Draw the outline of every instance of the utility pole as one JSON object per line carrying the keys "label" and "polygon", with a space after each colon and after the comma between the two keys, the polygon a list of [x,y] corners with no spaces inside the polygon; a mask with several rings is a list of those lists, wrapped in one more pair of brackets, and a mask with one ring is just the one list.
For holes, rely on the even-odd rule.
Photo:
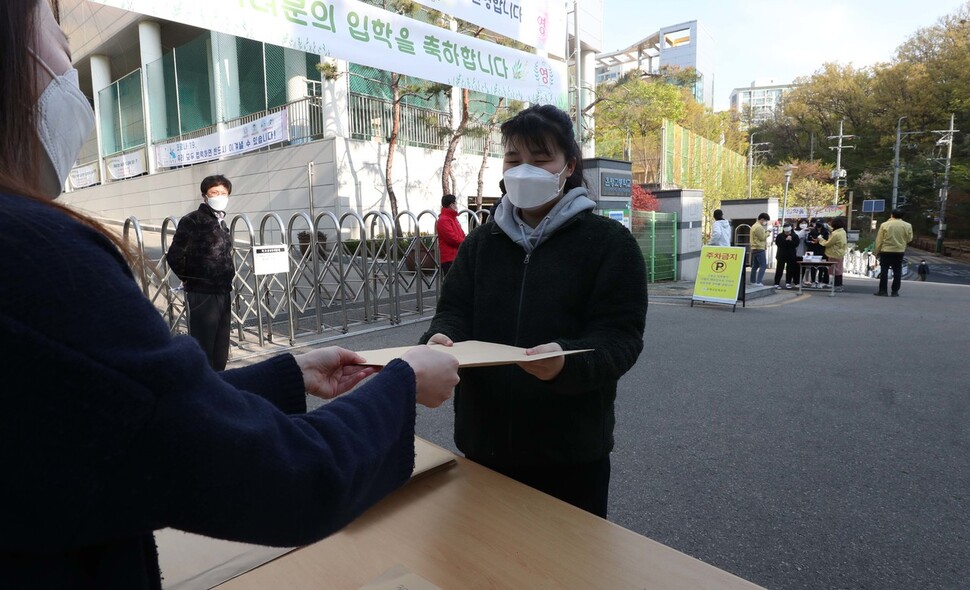
{"label": "utility pole", "polygon": [[959,130],[954,130],[954,114],[951,114],[949,129],[944,131],[933,131],[942,134],[941,139],[937,141],[937,145],[947,144],[947,154],[945,160],[945,166],[943,186],[940,192],[940,201],[941,199],[938,227],[938,233],[936,247],[936,253],[940,254],[943,250],[943,244],[944,234],[946,227],[945,220],[946,204],[948,193],[948,186],[954,136]]}
{"label": "utility pole", "polygon": [[894,149],[894,168],[891,199],[891,209],[893,210],[897,209],[898,186],[899,171],[900,165],[899,161],[900,155],[901,131],[901,122],[908,117],[902,116],[897,119],[895,146]]}
{"label": "utility pole", "polygon": [[758,147],[763,146],[770,145],[770,142],[754,143],[754,138],[757,133],[756,132],[749,135],[749,148],[748,177],[748,199],[752,198],[753,169],[756,155],[767,152],[767,150],[759,150]]}
{"label": "utility pole", "polygon": [[828,136],[828,139],[838,139],[838,145],[834,147],[829,147],[829,149],[836,150],[837,154],[836,168],[833,174],[835,183],[833,206],[838,204],[839,191],[841,180],[845,175],[844,171],[841,168],[841,153],[843,149],[854,149],[855,146],[843,146],[843,139],[851,139],[855,137],[854,135],[844,135],[843,132],[844,119],[841,119],[839,127],[839,134],[836,136]]}

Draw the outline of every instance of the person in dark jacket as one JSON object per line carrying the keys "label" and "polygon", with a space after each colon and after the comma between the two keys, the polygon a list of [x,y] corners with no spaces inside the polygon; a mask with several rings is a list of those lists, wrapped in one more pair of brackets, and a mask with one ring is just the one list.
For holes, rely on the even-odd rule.
{"label": "person in dark jacket", "polygon": [[[823,260],[827,259],[825,256],[825,247],[818,242],[819,238],[828,240],[830,233],[823,220],[818,219],[810,230],[806,239],[806,252],[814,255],[821,256]],[[827,285],[829,281],[828,271],[823,267],[817,268],[813,267],[810,272],[810,280],[807,285],[817,289],[823,284]]]}
{"label": "person in dark jacket", "polygon": [[[4,0],[0,5],[0,114],[0,159],[0,250],[17,254],[0,256],[0,329],[4,367],[4,410],[0,416],[0,454],[4,507],[0,514],[0,589],[160,590],[162,580],[152,531],[167,527],[224,539],[275,546],[310,544],[336,531],[409,479],[414,465],[415,402],[434,407],[449,397],[458,377],[455,357],[423,347],[409,351],[379,372],[355,365],[363,361],[357,354],[333,346],[297,355],[285,354],[242,368],[216,373],[191,337],[171,335],[168,325],[134,280],[123,241],[93,218],[55,201],[94,124],[93,110],[77,84],[65,38],[55,19],[57,3],[44,0]],[[333,400],[308,413],[306,393]]]}
{"label": "person in dark jacket", "polygon": [[513,365],[464,369],[455,396],[455,443],[468,458],[597,515],[606,517],[614,423],[614,405],[618,379],[634,365],[642,349],[647,301],[645,263],[636,241],[623,225],[592,212],[595,206],[583,184],[582,159],[568,114],[552,105],[531,106],[503,124],[505,196],[495,210],[494,221],[475,228],[462,245],[442,291],[434,318],[420,341],[448,345],[456,341],[479,340],[527,348],[527,354],[590,349],[586,352]]}
{"label": "person in dark jacket", "polygon": [[166,258],[171,269],[182,280],[188,309],[189,332],[199,343],[206,354],[211,366],[216,370],[223,370],[228,362],[231,318],[231,293],[234,274],[232,239],[224,220],[232,188],[231,180],[221,175],[205,177],[201,184],[202,202],[197,210],[186,215],[180,220]]}
{"label": "person in dark jacket", "polygon": [[781,288],[780,282],[783,275],[784,274],[786,280],[785,289],[791,289],[794,280],[797,286],[797,251],[800,240],[793,230],[792,226],[789,222],[785,222],[782,232],[778,234],[775,240],[776,250],[776,268],[774,280],[774,286],[776,290]]}

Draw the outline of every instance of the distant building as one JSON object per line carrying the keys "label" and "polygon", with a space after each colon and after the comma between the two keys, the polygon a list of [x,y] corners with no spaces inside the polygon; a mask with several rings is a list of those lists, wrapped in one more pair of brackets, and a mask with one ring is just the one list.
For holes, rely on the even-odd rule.
{"label": "distant building", "polygon": [[795,88],[795,84],[779,84],[769,79],[760,79],[752,82],[749,87],[733,89],[730,96],[730,108],[740,114],[742,123],[746,125],[756,126],[774,117],[776,112],[780,112],[785,95]]}
{"label": "distant building", "polygon": [[693,68],[699,77],[693,89],[694,99],[703,104],[713,104],[715,48],[714,38],[699,21],[693,20],[663,28],[624,49],[608,53],[601,53],[596,55],[596,84],[614,81],[630,71],[641,70],[647,75],[658,75],[662,67]]}

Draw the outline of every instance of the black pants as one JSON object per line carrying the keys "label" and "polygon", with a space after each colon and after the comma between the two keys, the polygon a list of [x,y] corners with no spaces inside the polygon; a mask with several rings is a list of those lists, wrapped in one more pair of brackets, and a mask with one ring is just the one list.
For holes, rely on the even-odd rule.
{"label": "black pants", "polygon": [[776,268],[774,280],[774,285],[780,285],[780,281],[782,276],[783,270],[787,284],[797,283],[797,263],[795,259],[780,259],[780,258],[776,260]]}
{"label": "black pants", "polygon": [[879,292],[883,293],[887,293],[888,272],[891,267],[893,274],[891,293],[898,293],[900,289],[902,270],[902,266],[903,252],[882,252],[880,255],[880,267]]}
{"label": "black pants", "polygon": [[476,461],[484,466],[600,517],[606,519],[611,468],[610,458],[607,456],[602,459],[589,464],[567,465],[506,465],[480,460]]}
{"label": "black pants", "polygon": [[220,294],[199,293],[186,291],[186,297],[189,314],[189,332],[199,343],[201,347],[205,352],[212,368],[218,371],[225,369],[228,359],[231,314],[230,303],[230,293]]}

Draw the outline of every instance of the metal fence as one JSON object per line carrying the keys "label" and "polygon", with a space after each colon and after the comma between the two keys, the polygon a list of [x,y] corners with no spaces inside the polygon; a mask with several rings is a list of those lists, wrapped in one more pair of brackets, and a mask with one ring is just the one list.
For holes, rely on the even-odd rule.
{"label": "metal fence", "polygon": [[[323,340],[380,324],[396,324],[433,313],[440,294],[441,274],[437,235],[420,232],[420,227],[433,227],[437,213],[427,210],[417,213],[402,211],[395,220],[386,212],[346,213],[339,217],[330,212],[319,213],[313,220],[306,212],[295,213],[286,222],[276,213],[266,213],[256,225],[245,213],[226,220],[234,240],[234,276],[232,296],[232,333],[236,344],[251,340],[259,346],[281,341],[292,345],[300,338],[314,337]],[[144,263],[136,266],[135,276],[142,290],[168,324],[173,334],[188,334],[188,312],[181,283],[165,259],[178,222],[173,216],[165,219],[160,227],[144,228],[134,216],[123,223],[122,237]],[[672,280],[676,275],[676,214],[652,214],[637,236],[646,256],[650,282]],[[285,246],[289,271],[275,274],[256,274],[254,254],[258,246]],[[465,209],[460,212],[470,231],[485,221],[489,214]],[[342,236],[360,236],[352,240]]]}
{"label": "metal fence", "polygon": [[[418,228],[433,226],[437,214],[428,210],[416,214],[406,211],[399,214],[396,222],[385,212],[372,212],[362,216],[353,211],[338,217],[327,211],[313,218],[301,211],[285,222],[275,213],[267,213],[256,225],[245,214],[232,217],[228,224],[235,243],[232,307],[233,334],[238,341],[254,340],[259,346],[282,339],[292,345],[298,338],[312,335],[340,337],[355,328],[377,322],[399,323],[408,318],[433,312],[437,302],[441,274],[436,235],[422,235]],[[145,230],[134,216],[124,222],[121,235],[145,263],[137,268],[136,277],[146,297],[155,305],[174,333],[188,333],[187,311],[181,282],[168,265],[166,256],[178,222],[171,216],[152,232]],[[257,246],[282,245],[286,248],[289,271],[276,274],[256,274],[254,255]],[[470,230],[480,224],[487,213],[462,210]],[[361,239],[345,239],[344,235],[357,235]]]}

